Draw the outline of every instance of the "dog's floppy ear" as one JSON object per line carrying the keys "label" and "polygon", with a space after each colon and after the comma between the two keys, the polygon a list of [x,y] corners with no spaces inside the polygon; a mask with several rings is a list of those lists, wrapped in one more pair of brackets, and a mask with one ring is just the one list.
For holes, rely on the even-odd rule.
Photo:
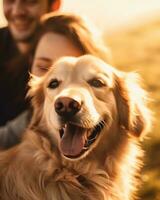
{"label": "dog's floppy ear", "polygon": [[43,85],[42,83],[43,79],[42,77],[38,77],[31,74],[30,75],[30,80],[28,84],[29,86],[29,90],[27,94],[27,99],[28,97],[31,101],[31,103],[33,107],[33,117],[31,117],[35,120],[31,120],[34,122],[35,125],[39,120],[40,122],[40,119],[42,115],[42,108],[45,96],[44,98]]}
{"label": "dog's floppy ear", "polygon": [[120,126],[124,127],[129,133],[137,137],[139,137],[145,133],[146,129],[150,128],[151,120],[151,113],[147,106],[147,101],[148,101],[146,93],[140,86],[139,81],[140,80],[138,75],[134,73],[127,73],[119,72],[119,70],[115,76],[115,84],[114,91],[117,107],[119,118],[119,122]]}
{"label": "dog's floppy ear", "polygon": [[27,94],[27,98],[31,98],[33,103],[35,100],[36,102],[36,104],[42,103],[40,102],[44,100],[44,95],[42,89],[43,91],[42,82],[43,78],[42,77],[38,77],[32,74],[30,74],[30,80],[28,84],[29,88],[29,90]]}
{"label": "dog's floppy ear", "polygon": [[36,76],[30,73],[30,79],[28,83],[29,89],[28,94],[27,92],[27,97],[31,98],[35,95],[37,90],[38,90],[39,85],[41,81],[41,77]]}

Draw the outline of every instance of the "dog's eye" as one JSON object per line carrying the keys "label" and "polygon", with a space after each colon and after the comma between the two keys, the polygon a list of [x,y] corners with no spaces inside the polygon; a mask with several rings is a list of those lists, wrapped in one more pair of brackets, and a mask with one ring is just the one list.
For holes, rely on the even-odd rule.
{"label": "dog's eye", "polygon": [[56,79],[52,79],[54,80],[51,80],[48,86],[48,88],[54,89],[58,87],[60,83],[61,82]]}
{"label": "dog's eye", "polygon": [[96,78],[89,80],[88,83],[92,86],[97,88],[102,87],[107,85],[100,79],[94,79]]}

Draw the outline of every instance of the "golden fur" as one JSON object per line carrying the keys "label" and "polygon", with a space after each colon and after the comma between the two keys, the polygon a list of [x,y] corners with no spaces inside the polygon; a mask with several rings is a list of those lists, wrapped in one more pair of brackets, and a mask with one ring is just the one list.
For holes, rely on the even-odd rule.
{"label": "golden fur", "polygon": [[[28,95],[32,98],[32,102],[34,109],[33,117],[30,125],[21,144],[7,151],[0,153],[0,200],[83,200],[127,200],[134,199],[138,183],[136,179],[137,175],[142,164],[142,153],[139,142],[140,138],[143,138],[149,128],[151,120],[150,116],[150,112],[146,105],[146,94],[143,89],[139,86],[136,74],[121,72],[106,64],[98,58],[88,55],[77,58],[65,57],[56,62],[46,75],[41,78],[32,77],[30,84],[31,88]],[[87,130],[94,129],[96,124],[102,119],[101,130],[93,143],[82,153],[77,153],[81,147],[68,147],[66,141],[64,143],[67,148],[64,148],[59,132],[63,124],[55,109],[55,103],[57,98],[68,97],[74,99],[81,104],[81,109],[73,117],[71,121],[75,126],[82,127]],[[85,134],[91,134],[89,131],[82,136],[87,140]]]}

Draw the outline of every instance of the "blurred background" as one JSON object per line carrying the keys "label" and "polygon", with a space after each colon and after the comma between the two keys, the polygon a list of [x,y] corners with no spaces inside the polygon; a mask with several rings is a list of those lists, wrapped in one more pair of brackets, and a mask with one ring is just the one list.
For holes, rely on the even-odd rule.
{"label": "blurred background", "polygon": [[[144,80],[145,86],[149,92],[152,99],[151,107],[154,113],[155,120],[154,123],[153,128],[147,140],[143,144],[143,148],[145,151],[145,162],[141,176],[142,181],[142,185],[139,189],[139,195],[141,200],[160,200],[160,80],[160,8],[160,0],[75,0],[63,0],[62,9],[64,11],[74,12],[83,16],[87,16],[101,31],[107,46],[110,48],[113,55],[113,60],[116,68],[126,71],[138,71]],[[0,0],[0,26],[6,25],[2,10],[2,0]]]}

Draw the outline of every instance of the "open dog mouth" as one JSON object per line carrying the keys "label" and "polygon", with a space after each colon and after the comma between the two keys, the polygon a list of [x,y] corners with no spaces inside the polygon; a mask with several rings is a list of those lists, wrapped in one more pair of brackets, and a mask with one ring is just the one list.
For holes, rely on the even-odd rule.
{"label": "open dog mouth", "polygon": [[91,145],[95,142],[98,137],[98,136],[104,127],[105,125],[104,121],[100,121],[95,127],[88,129],[72,123],[73,122],[66,123],[59,131],[61,140],[60,143],[60,149],[63,155],[65,155],[65,156],[73,159],[76,158],[80,157],[83,153],[89,149]]}

